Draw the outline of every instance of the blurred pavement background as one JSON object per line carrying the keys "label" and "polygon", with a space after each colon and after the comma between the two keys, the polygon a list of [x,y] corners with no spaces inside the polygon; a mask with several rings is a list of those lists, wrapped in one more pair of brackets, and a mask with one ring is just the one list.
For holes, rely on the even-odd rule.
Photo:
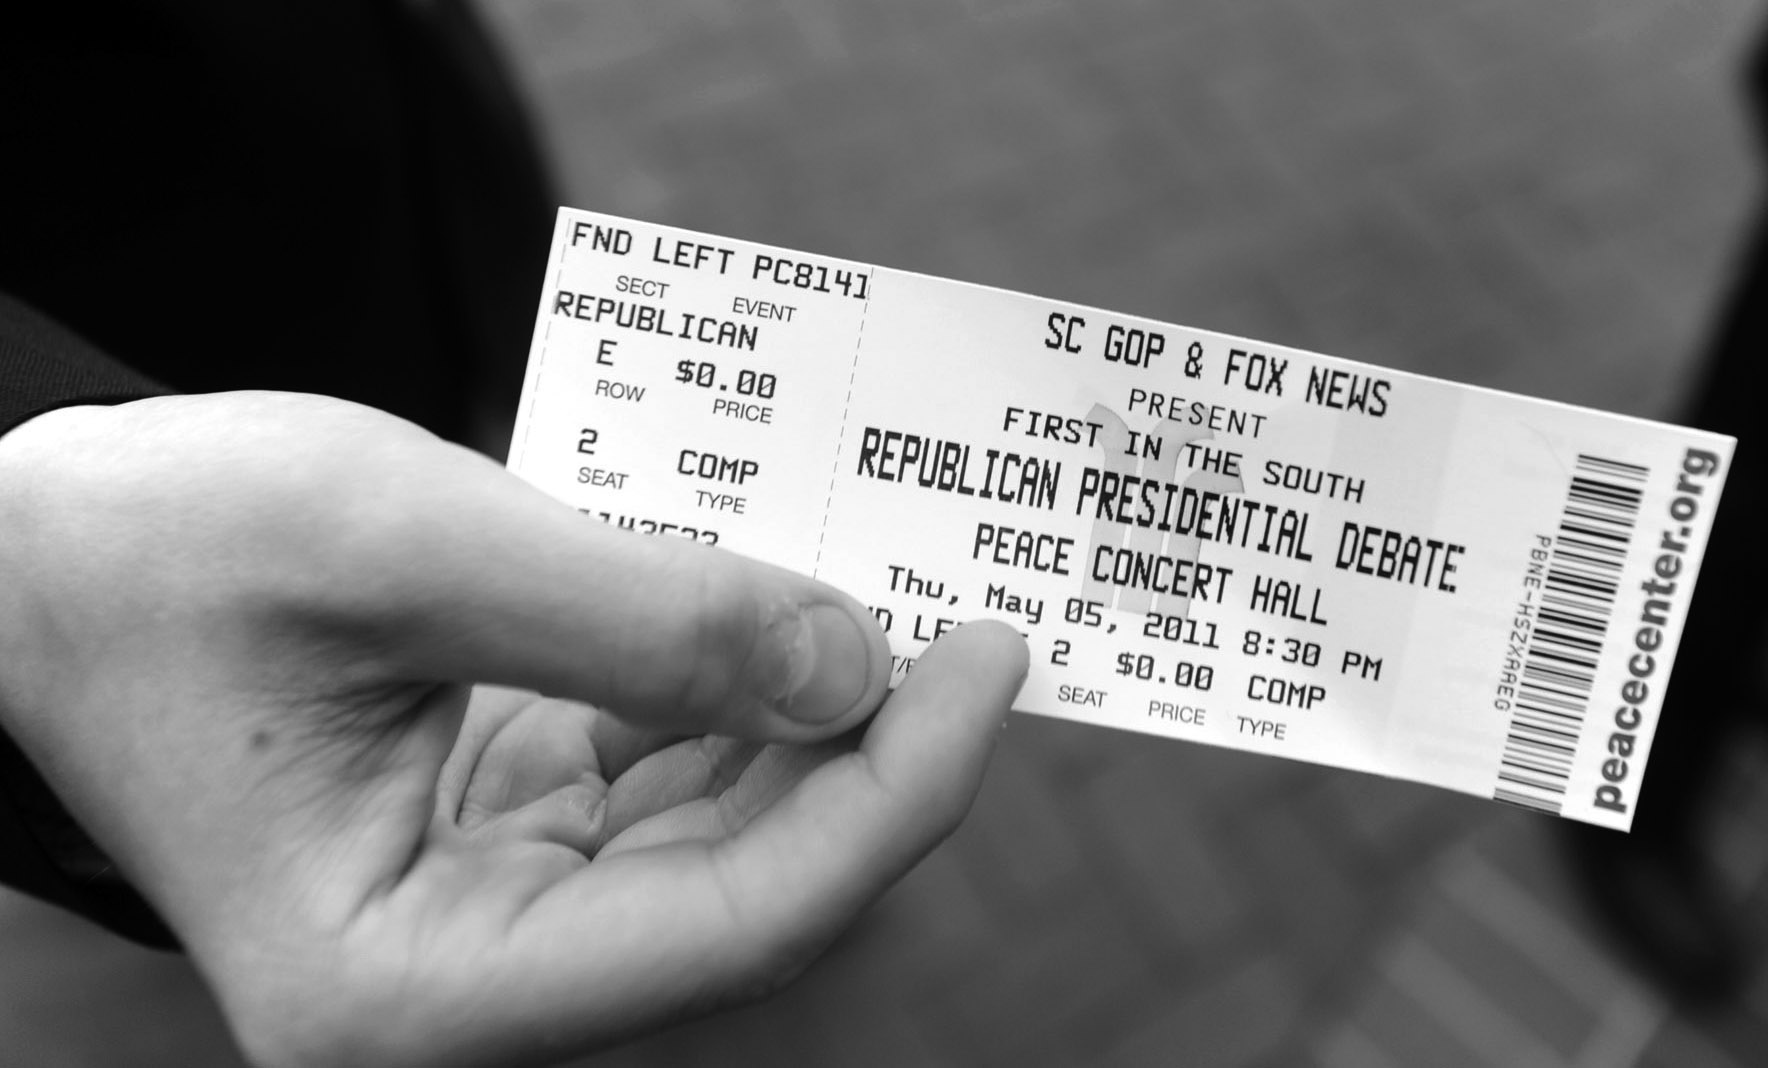
{"label": "blurred pavement background", "polygon": [[[1673,415],[1760,190],[1738,79],[1762,13],[1744,0],[1560,0],[1194,2],[1010,0],[484,0],[537,106],[573,205],[1071,300],[1480,384],[1648,416]],[[795,986],[776,999],[611,1051],[586,1066],[965,1065],[1744,1066],[1768,1057],[1768,976],[1732,1008],[1693,1017],[1671,1009],[1605,946],[1567,885],[1548,820],[1421,787],[1022,716],[1012,720],[972,819]],[[0,1063],[32,1066],[233,1065],[239,1061],[208,998],[182,961],[134,950],[52,909],[0,897]],[[1713,831],[1731,889],[1768,935],[1768,753],[1754,740],[1727,767],[1728,813]]]}

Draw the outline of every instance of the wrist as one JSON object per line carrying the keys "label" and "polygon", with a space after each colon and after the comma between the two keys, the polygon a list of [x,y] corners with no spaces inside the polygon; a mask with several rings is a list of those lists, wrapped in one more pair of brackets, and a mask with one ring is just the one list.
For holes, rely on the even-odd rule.
{"label": "wrist", "polygon": [[51,691],[54,678],[66,673],[56,650],[67,642],[58,640],[55,585],[64,578],[66,569],[47,549],[60,539],[50,531],[58,488],[65,492],[69,477],[77,473],[83,458],[72,429],[94,409],[71,406],[41,413],[0,434],[0,530],[6,533],[0,541],[0,729],[16,738],[29,737],[32,711],[55,704]]}
{"label": "wrist", "polygon": [[48,782],[10,736],[0,730],[0,882],[74,912],[140,944],[163,949],[178,949],[177,938],[64,806]]}
{"label": "wrist", "polygon": [[47,638],[55,632],[43,610],[43,561],[37,558],[41,511],[49,502],[43,490],[57,479],[55,460],[67,460],[67,451],[57,445],[63,430],[90,416],[91,408],[61,408],[34,415],[0,434],[0,526],[8,535],[0,545],[0,674],[0,882],[81,914],[133,940],[160,948],[175,948],[178,942],[64,804],[42,767],[27,754],[23,740],[57,714],[50,682],[59,672]]}

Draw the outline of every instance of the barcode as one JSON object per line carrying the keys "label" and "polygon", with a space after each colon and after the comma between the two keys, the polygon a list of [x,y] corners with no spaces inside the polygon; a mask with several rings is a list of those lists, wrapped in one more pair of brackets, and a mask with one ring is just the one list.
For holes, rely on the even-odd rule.
{"label": "barcode", "polygon": [[1614,609],[1622,569],[1650,471],[1645,467],[1579,454],[1545,573],[1541,602],[1519,674],[1516,697],[1493,796],[1497,800],[1556,815],[1560,813],[1608,624]]}

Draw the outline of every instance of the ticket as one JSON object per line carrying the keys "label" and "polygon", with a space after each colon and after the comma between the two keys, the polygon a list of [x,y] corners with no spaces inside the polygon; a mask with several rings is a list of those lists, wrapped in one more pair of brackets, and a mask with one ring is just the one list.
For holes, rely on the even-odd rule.
{"label": "ticket", "polygon": [[930,641],[968,618],[997,617],[1026,634],[1033,662],[1016,710],[1415,780],[1613,828],[1629,828],[1696,575],[1732,453],[1733,439],[1053,300],[566,208],[559,215],[509,461],[514,472],[598,520],[645,533],[698,540],[813,575],[862,599],[890,637],[897,683]]}

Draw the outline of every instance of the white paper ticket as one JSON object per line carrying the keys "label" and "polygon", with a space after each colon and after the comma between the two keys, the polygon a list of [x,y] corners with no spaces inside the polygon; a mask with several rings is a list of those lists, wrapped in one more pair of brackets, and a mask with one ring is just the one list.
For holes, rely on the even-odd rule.
{"label": "white paper ticket", "polygon": [[695,539],[813,575],[862,599],[890,635],[896,682],[931,640],[968,618],[997,617],[1026,634],[1033,661],[1017,710],[1416,780],[1616,828],[1630,825],[1673,659],[1734,442],[1721,436],[1497,392],[1083,306],[568,209],[559,218],[510,457],[512,470],[594,518],[646,533]]}

